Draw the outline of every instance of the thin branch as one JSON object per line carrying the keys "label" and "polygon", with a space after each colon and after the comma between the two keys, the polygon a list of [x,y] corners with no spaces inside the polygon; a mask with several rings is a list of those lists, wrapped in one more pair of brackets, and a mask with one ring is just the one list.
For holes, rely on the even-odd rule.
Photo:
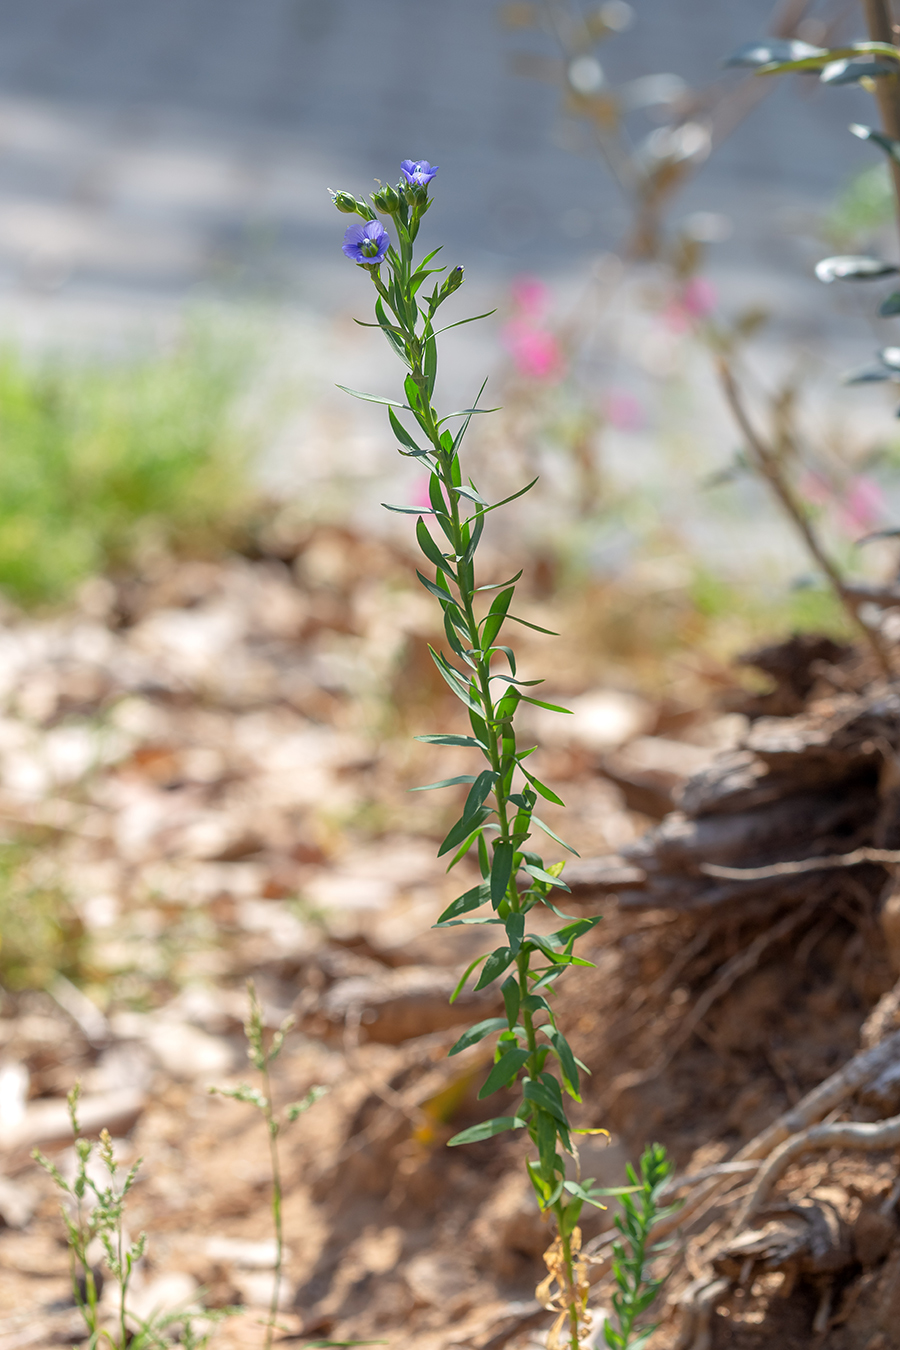
{"label": "thin branch", "polygon": [[[875,78],[875,94],[884,131],[891,139],[900,140],[900,83],[896,74]],[[897,45],[897,33],[892,22],[889,0],[862,0],[869,34],[872,40]],[[890,156],[889,163],[896,202],[896,213],[898,228],[900,228],[900,164]]]}
{"label": "thin branch", "polygon": [[704,875],[725,880],[752,881],[765,880],[813,872],[839,869],[874,863],[887,866],[900,864],[900,850],[892,850],[869,847],[861,847],[847,854],[822,856],[789,861],[753,868],[735,868],[713,864],[700,864],[700,870]]}
{"label": "thin branch", "polygon": [[721,352],[716,359],[717,370],[725,398],[744,437],[758,471],[767,482],[786,514],[801,536],[815,562],[828,579],[852,622],[865,638],[883,674],[889,679],[894,676],[887,649],[880,633],[868,626],[860,617],[860,601],[845,584],[842,574],[823,547],[808,515],[785,479],[777,456],[757,431],[750,420],[730,362]]}

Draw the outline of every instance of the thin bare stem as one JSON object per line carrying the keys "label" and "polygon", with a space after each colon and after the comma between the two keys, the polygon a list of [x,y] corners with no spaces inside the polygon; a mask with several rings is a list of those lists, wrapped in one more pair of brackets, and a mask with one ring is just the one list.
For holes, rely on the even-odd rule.
{"label": "thin bare stem", "polygon": [[[884,132],[894,140],[900,140],[900,76],[892,74],[879,77],[875,80],[875,93]],[[870,38],[874,41],[897,44],[898,34],[893,23],[889,0],[862,0]],[[889,157],[889,163],[896,204],[897,225],[900,230],[900,163]]]}
{"label": "thin bare stem", "polygon": [[720,354],[716,358],[717,371],[726,400],[743,435],[756,468],[768,484],[787,516],[800,534],[813,559],[829,581],[852,622],[864,637],[884,675],[893,679],[893,671],[887,648],[880,633],[869,627],[860,616],[860,602],[849,590],[838,567],[825,550],[807,513],[787,482],[777,455],[756,430],[747,413],[742,394],[727,356]]}

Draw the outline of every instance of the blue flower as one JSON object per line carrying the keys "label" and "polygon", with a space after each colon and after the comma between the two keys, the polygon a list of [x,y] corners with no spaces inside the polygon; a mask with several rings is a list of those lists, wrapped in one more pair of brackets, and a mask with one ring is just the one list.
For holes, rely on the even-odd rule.
{"label": "blue flower", "polygon": [[342,248],[343,253],[354,262],[364,265],[376,265],[382,262],[390,245],[389,235],[379,221],[370,221],[364,224],[351,225],[345,232]]}
{"label": "blue flower", "polygon": [[407,159],[401,162],[401,169],[409,185],[426,186],[436,174],[438,166],[431,166],[428,161]]}

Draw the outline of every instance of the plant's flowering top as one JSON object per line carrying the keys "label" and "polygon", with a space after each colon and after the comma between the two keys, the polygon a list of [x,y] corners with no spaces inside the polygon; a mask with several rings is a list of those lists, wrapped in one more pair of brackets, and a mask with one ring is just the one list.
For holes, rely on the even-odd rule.
{"label": "plant's flowering top", "polygon": [[401,162],[401,169],[408,184],[418,186],[427,186],[438,170],[438,166],[431,166],[427,160],[415,160],[407,159]]}
{"label": "plant's flowering top", "polygon": [[342,248],[343,253],[354,262],[363,265],[376,265],[382,262],[390,245],[389,235],[379,221],[370,221],[364,224],[350,225],[345,233]]}

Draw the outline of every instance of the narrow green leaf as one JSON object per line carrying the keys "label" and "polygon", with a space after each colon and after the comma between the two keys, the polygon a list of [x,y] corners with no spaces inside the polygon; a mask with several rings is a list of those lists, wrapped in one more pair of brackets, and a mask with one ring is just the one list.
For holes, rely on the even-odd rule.
{"label": "narrow green leaf", "polygon": [[393,408],[389,408],[388,415],[391,426],[398,441],[407,449],[413,452],[421,453],[421,449],[416,442],[403,426],[399,419],[394,413]]}
{"label": "narrow green leaf", "polygon": [[528,628],[546,635],[555,636],[559,636],[559,634],[553,630],[549,630],[519,617],[509,614],[508,619]]}
{"label": "narrow green leaf", "polygon": [[381,503],[382,507],[392,512],[417,516],[430,515],[435,514],[433,510],[419,506],[404,506],[395,504]]}
{"label": "narrow green leaf", "polygon": [[478,908],[489,900],[490,896],[488,885],[482,884],[469,890],[457,898],[443,911],[436,923],[435,927],[457,918]]}
{"label": "narrow green leaf", "polygon": [[443,604],[448,604],[456,606],[457,602],[450,592],[436,583],[432,582],[416,568],[416,574],[424,588],[437,598]]}
{"label": "narrow green leaf", "polygon": [[413,737],[418,741],[431,744],[470,747],[485,750],[486,746],[476,738],[468,736],[452,734],[433,734],[431,735],[418,735]]}
{"label": "narrow green leaf", "polygon": [[484,968],[475,987],[476,992],[486,987],[499,977],[508,967],[513,960],[514,954],[508,946],[496,949],[487,956]]}
{"label": "narrow green leaf", "polygon": [[448,1147],[477,1142],[487,1139],[507,1130],[522,1128],[526,1125],[526,1121],[516,1117],[501,1116],[469,1128],[452,1137],[448,1142]]}
{"label": "narrow green leaf", "polygon": [[497,907],[505,895],[511,878],[514,853],[514,846],[510,843],[501,842],[496,844],[492,861],[490,883],[492,904]]}
{"label": "narrow green leaf", "polygon": [[517,1077],[518,1073],[530,1057],[530,1051],[526,1048],[516,1048],[506,1051],[493,1066],[478,1094],[478,1099],[481,1100],[506,1087]]}
{"label": "narrow green leaf", "polygon": [[436,336],[453,328],[484,319],[496,313],[496,309],[487,312],[461,320],[445,326],[435,332]]}
{"label": "narrow green leaf", "polygon": [[531,704],[549,711],[572,715],[572,710],[540,700],[538,700],[530,696],[522,695],[522,700]]}
{"label": "narrow green leaf", "polygon": [[551,1115],[568,1130],[568,1121],[562,1104],[561,1095],[558,1099],[551,1086],[555,1082],[547,1073],[544,1077],[547,1082],[529,1079],[524,1083],[523,1094],[526,1100],[533,1102]]}
{"label": "narrow green leaf", "polygon": [[503,982],[501,989],[507,1016],[507,1023],[511,1030],[516,1024],[520,1006],[521,993],[519,983],[515,976],[510,976]]}
{"label": "narrow green leaf", "polygon": [[454,1003],[461,992],[470,976],[473,972],[482,962],[486,960],[487,954],[484,954],[476,958],[468,965],[456,986],[449,1000],[450,1004]]}
{"label": "narrow green leaf", "polygon": [[430,790],[456,786],[462,784],[473,784],[476,780],[474,775],[461,775],[452,778],[438,781],[430,784],[417,786],[407,790],[414,792]]}
{"label": "narrow green leaf", "polygon": [[491,812],[488,807],[480,807],[472,817],[461,817],[453,826],[444,839],[438,851],[437,857],[443,856],[462,842],[473,833],[475,829],[487,819]]}
{"label": "narrow green leaf", "polygon": [[399,408],[411,411],[406,405],[398,401],[351,389],[340,384],[335,386],[352,396],[361,400],[387,406],[391,408]]}
{"label": "narrow green leaf", "polygon": [[465,818],[473,817],[475,813],[484,803],[492,788],[497,776],[495,772],[489,769],[484,771],[475,778],[471,780],[473,785],[467,797],[463,813]]}
{"label": "narrow green leaf", "polygon": [[510,914],[505,921],[505,927],[510,948],[516,955],[522,944],[524,934],[525,916],[524,912],[519,911]]}
{"label": "narrow green leaf", "polygon": [[492,1033],[505,1029],[507,1025],[507,1019],[500,1017],[492,1017],[484,1020],[467,1029],[464,1033],[448,1052],[449,1058],[476,1044]]}
{"label": "narrow green leaf", "polygon": [[481,506],[487,507],[488,503],[473,489],[462,485],[458,485],[454,488],[457,494]]}
{"label": "narrow green leaf", "polygon": [[580,1082],[574,1054],[565,1037],[556,1028],[544,1027],[542,1029],[550,1042],[554,1053],[560,1064],[562,1070],[564,1082],[568,1092],[576,1101],[580,1102]]}
{"label": "narrow green leaf", "polygon": [[455,572],[431,536],[423,519],[419,518],[416,527],[416,537],[422,552],[436,568],[456,580]]}
{"label": "narrow green leaf", "polygon": [[519,766],[523,774],[539,795],[545,799],[564,808],[565,802],[546,785],[522,767],[520,759]]}
{"label": "narrow green leaf", "polygon": [[524,866],[524,870],[535,879],[551,885],[562,890],[569,892],[571,888],[557,876],[550,873],[538,866],[526,863]]}

